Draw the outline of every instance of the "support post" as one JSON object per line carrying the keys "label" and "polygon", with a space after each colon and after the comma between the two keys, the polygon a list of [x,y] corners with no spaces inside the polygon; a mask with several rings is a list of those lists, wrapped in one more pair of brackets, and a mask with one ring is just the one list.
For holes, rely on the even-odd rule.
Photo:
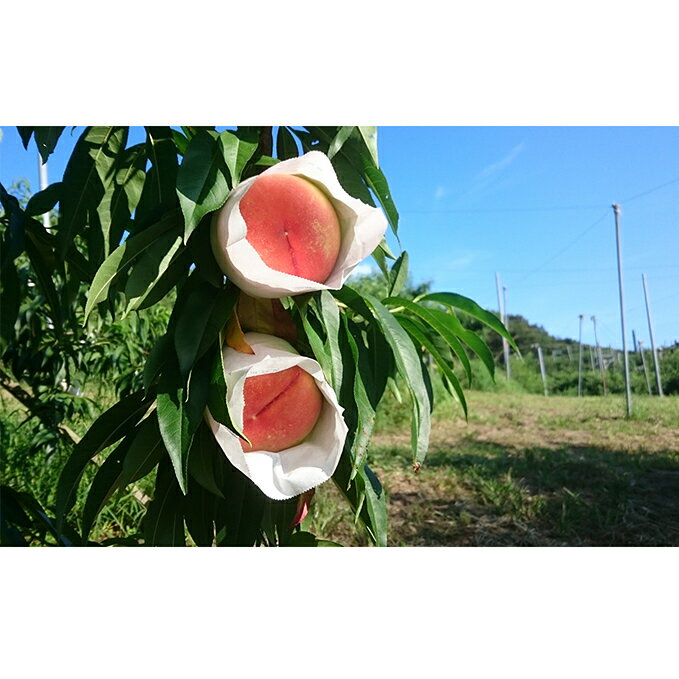
{"label": "support post", "polygon": [[[500,273],[496,272],[496,282],[498,305],[501,323],[506,326],[506,321],[504,309],[503,296],[501,290],[501,286],[499,274]],[[507,379],[509,380],[510,376],[510,372],[508,356],[509,348],[507,338],[502,337],[503,354]]]}
{"label": "support post", "polygon": [[533,344],[533,346],[537,351],[540,368],[543,385],[544,393],[545,396],[548,396],[547,378],[543,355],[541,347],[539,344]]}
{"label": "support post", "polygon": [[629,370],[629,359],[627,349],[627,343],[624,302],[624,292],[621,243],[619,218],[620,216],[620,205],[615,202],[612,206],[614,211],[615,219],[616,241],[620,306],[622,337],[622,342],[624,369],[626,390],[626,410],[628,418],[632,413],[632,405],[631,388]]}
{"label": "support post", "polygon": [[[40,191],[44,190],[48,185],[47,162],[43,163],[40,155],[38,152],[38,158],[39,180]],[[50,218],[50,211],[42,215],[43,226],[47,229],[49,229],[51,225]]]}
{"label": "support post", "polygon": [[583,314],[579,314],[579,343],[578,366],[578,397],[582,396],[582,365],[583,359],[582,336],[582,330]]}
{"label": "support post", "polygon": [[650,395],[652,395],[652,391],[644,353],[642,340],[638,340],[638,349],[641,356],[642,364],[646,382],[648,393]]}
{"label": "support post", "polygon": [[657,385],[658,395],[662,397],[663,393],[658,355],[655,344],[651,311],[647,286],[646,278],[645,274],[642,274],[642,279],[645,299],[651,346]]}
{"label": "support post", "polygon": [[603,356],[601,348],[598,339],[596,324],[596,317],[592,314],[591,319],[593,323],[596,349],[597,356],[597,360],[599,367],[602,383],[604,397],[607,395],[607,387],[605,375],[605,370],[603,362]]}

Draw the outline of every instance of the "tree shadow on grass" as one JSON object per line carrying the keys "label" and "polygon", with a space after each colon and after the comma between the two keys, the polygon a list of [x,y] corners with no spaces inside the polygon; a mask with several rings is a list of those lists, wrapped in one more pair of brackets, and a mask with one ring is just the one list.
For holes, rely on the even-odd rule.
{"label": "tree shadow on grass", "polygon": [[[510,449],[471,438],[452,449],[438,446],[431,451],[422,470],[417,476],[404,478],[385,471],[382,476],[390,497],[392,544],[422,545],[661,546],[679,545],[679,457],[676,452],[636,453],[614,451],[603,448],[567,445],[556,448]],[[400,457],[403,451],[394,451]]]}

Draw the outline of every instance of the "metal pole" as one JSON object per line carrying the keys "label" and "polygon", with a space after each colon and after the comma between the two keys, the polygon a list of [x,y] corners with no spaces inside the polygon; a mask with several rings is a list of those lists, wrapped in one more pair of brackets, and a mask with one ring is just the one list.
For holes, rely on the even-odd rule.
{"label": "metal pole", "polygon": [[579,344],[578,367],[578,396],[582,396],[582,361],[583,357],[582,344],[582,330],[583,314],[579,314]]}
{"label": "metal pole", "polygon": [[[48,184],[47,163],[43,163],[40,155],[38,152],[39,185],[41,191],[47,188]],[[46,229],[49,229],[51,225],[50,220],[50,211],[42,215],[43,226],[44,225]]]}
{"label": "metal pole", "polygon": [[619,204],[612,204],[615,216],[616,239],[617,255],[620,306],[622,333],[622,343],[626,390],[626,406],[627,416],[631,416],[632,412],[632,405],[631,388],[629,370],[629,361],[627,349],[627,344],[624,305],[624,293],[621,246],[620,228],[619,224],[620,208]]}
{"label": "metal pole", "polygon": [[647,315],[652,352],[658,392],[658,395],[662,397],[663,393],[658,356],[655,344],[651,312],[648,292],[646,278],[645,274],[642,274],[642,278],[644,291]]}
{"label": "metal pole", "polygon": [[[496,284],[499,310],[501,323],[506,326],[506,322],[504,310],[503,297],[501,291],[501,286],[499,274],[500,273],[496,272]],[[510,379],[510,374],[508,358],[508,343],[506,338],[502,337],[503,354],[504,358],[507,379]]]}
{"label": "metal pole", "polygon": [[638,340],[638,349],[641,356],[643,369],[645,377],[648,393],[650,395],[652,395],[652,391],[649,377],[643,348],[642,345],[643,344],[642,340]]}
{"label": "metal pole", "polygon": [[607,394],[607,387],[606,383],[604,367],[603,362],[603,356],[601,348],[598,339],[596,324],[596,317],[592,314],[591,319],[593,323],[597,357],[601,377],[604,396],[608,395]]}
{"label": "metal pole", "polygon": [[548,392],[546,371],[542,352],[540,344],[534,344],[533,347],[537,349],[537,351],[542,379],[544,391],[544,395],[548,397]]}
{"label": "metal pole", "polygon": [[[507,340],[505,339],[503,343],[504,360],[506,367],[506,375],[508,380],[511,379],[511,368],[509,356],[509,345]],[[507,330],[509,330],[507,308],[507,299],[506,295],[507,291],[507,287],[503,285],[503,302],[504,324]]]}

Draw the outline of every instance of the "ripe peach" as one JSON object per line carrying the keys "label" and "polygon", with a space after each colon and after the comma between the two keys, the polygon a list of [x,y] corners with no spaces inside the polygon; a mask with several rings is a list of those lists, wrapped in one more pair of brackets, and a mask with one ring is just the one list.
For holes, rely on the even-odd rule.
{"label": "ripe peach", "polygon": [[282,371],[245,378],[244,390],[243,432],[251,442],[251,446],[241,440],[241,446],[244,452],[251,452],[263,450],[271,452],[280,452],[301,442],[313,429],[321,412],[323,397],[313,377],[297,365]]}
{"label": "ripe peach", "polygon": [[240,201],[240,212],[247,226],[247,240],[271,269],[321,283],[325,282],[335,266],[340,248],[341,233],[338,216],[331,202],[324,192],[310,181],[297,175],[280,173],[259,176]]}

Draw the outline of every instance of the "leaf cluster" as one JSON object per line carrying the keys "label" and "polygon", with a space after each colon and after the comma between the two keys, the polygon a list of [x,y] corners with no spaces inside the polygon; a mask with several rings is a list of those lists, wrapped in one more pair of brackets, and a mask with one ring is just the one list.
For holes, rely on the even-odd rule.
{"label": "leaf cluster", "polygon": [[[89,359],[104,374],[125,355],[129,358],[119,401],[98,417],[70,453],[57,487],[55,531],[65,530],[85,469],[94,462],[97,466],[79,521],[79,541],[86,545],[95,519],[112,495],[150,474],[155,474],[155,488],[138,536],[145,545],[184,545],[188,537],[196,545],[323,544],[291,527],[298,500],[272,502],[224,458],[203,415],[207,407],[216,420],[235,431],[228,411],[221,350],[224,330],[236,311],[241,291],[219,270],[210,247],[210,219],[239,182],[282,160],[313,149],[327,153],[346,192],[383,210],[397,239],[399,214],[378,161],[375,127],[242,127],[218,132],[214,127],[147,127],[144,143],[129,146],[127,127],[86,127],[79,137],[61,181],[34,195],[25,208],[0,186],[3,209],[3,308],[2,341],[17,352],[1,354],[18,380],[29,374],[14,331],[31,332],[31,314],[44,314],[44,325],[51,325],[48,348],[59,351],[60,365],[49,374],[71,382],[73,369]],[[458,319],[458,310],[512,341],[497,318],[460,294],[422,291],[416,297],[402,293],[408,281],[408,253],[395,256],[383,241],[373,254],[382,278],[382,292],[360,292],[350,286],[281,300],[297,333],[297,350],[318,360],[343,409],[350,434],[333,479],[374,544],[387,545],[386,493],[368,463],[370,441],[377,408],[387,388],[398,380],[410,394],[413,467],[418,470],[427,453],[434,402],[432,379],[437,375],[467,413],[462,382],[471,378],[469,352],[479,357],[492,376],[495,362],[486,342]],[[25,145],[33,139],[44,159],[52,152],[64,128],[20,128]],[[31,308],[31,293],[20,281],[26,256],[40,294]],[[47,230],[33,217],[60,204],[55,227]],[[123,349],[130,332],[145,335],[144,351],[135,353],[135,342]],[[74,350],[83,333],[92,340],[88,354]],[[160,310],[158,323],[144,326],[144,315]],[[32,330],[39,336],[45,326],[41,323]]]}

